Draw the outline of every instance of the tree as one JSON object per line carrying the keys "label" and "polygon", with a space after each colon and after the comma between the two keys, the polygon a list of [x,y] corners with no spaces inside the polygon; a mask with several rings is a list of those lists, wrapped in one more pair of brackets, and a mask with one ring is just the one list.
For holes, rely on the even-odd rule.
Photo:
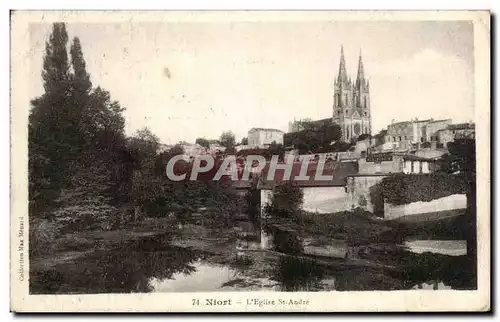
{"label": "tree", "polygon": [[46,45],[42,74],[44,93],[41,97],[36,98],[31,101],[32,109],[30,110],[28,131],[29,167],[29,197],[31,204],[30,211],[35,205],[45,206],[54,199],[58,192],[65,182],[71,158],[71,145],[67,134],[74,131],[75,120],[72,120],[68,104],[71,90],[70,81],[70,69],[66,47],[68,42],[68,37],[65,25],[61,23],[54,23],[51,35]]}
{"label": "tree", "polygon": [[71,61],[73,68],[73,89],[75,90],[75,94],[82,95],[88,95],[92,88],[92,84],[90,80],[90,76],[86,69],[86,64],[84,59],[80,41],[78,37],[75,37],[72,43],[70,52],[71,56]]}
{"label": "tree", "polygon": [[248,145],[248,138],[247,137],[243,137],[241,140],[241,145]]}
{"label": "tree", "polygon": [[29,121],[28,137],[29,141],[29,174],[31,206],[45,206],[53,201],[62,189],[69,189],[87,194],[82,199],[89,200],[96,196],[101,197],[112,191],[114,195],[126,196],[126,188],[130,183],[127,178],[133,161],[125,146],[123,109],[118,102],[111,100],[109,93],[99,88],[93,90],[79,38],[74,38],[71,44],[69,57],[67,52],[68,36],[64,23],[55,23],[46,46],[42,74],[44,85],[43,95],[32,100]]}
{"label": "tree", "polygon": [[285,253],[296,254],[303,252],[303,246],[300,236],[303,225],[300,212],[303,202],[304,195],[300,187],[290,181],[273,188],[273,193],[269,203],[265,205],[263,210],[265,214],[263,225],[264,230],[273,236],[273,242],[274,250]]}
{"label": "tree", "polygon": [[150,129],[146,127],[143,127],[135,132],[134,136],[129,140],[129,147],[137,156],[141,162],[149,162],[156,157],[159,145],[159,139],[156,135],[152,133]]}
{"label": "tree", "polygon": [[201,146],[207,148],[205,149],[209,149],[210,145],[210,141],[208,139],[202,138],[197,138],[195,142],[195,143],[200,145]]}
{"label": "tree", "polygon": [[298,123],[304,130],[294,133],[291,139],[293,145],[300,150],[308,150],[315,152],[319,149],[326,149],[332,142],[340,140],[341,136],[341,131],[340,126],[328,120],[318,121],[307,121],[303,120]]}
{"label": "tree", "polygon": [[220,137],[220,142],[222,146],[226,148],[226,152],[231,153],[234,151],[235,142],[235,137],[234,133],[230,131],[225,131],[227,132],[223,132]]}
{"label": "tree", "polygon": [[461,138],[448,143],[448,155],[442,156],[445,163],[442,170],[451,173],[458,173],[463,174],[464,183],[469,187],[466,194],[467,198],[467,207],[466,211],[467,221],[467,254],[472,260],[472,270],[475,277],[477,273],[477,222],[476,171],[476,156],[475,139]]}
{"label": "tree", "polygon": [[281,144],[277,144],[276,141],[273,141],[270,145],[268,150],[269,150],[269,156],[278,155],[280,160],[284,158],[285,150],[283,145]]}

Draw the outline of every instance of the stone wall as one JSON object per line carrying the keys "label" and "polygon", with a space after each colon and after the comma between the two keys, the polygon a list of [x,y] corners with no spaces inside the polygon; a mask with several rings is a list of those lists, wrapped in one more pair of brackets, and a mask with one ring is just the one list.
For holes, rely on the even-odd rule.
{"label": "stone wall", "polygon": [[348,177],[346,188],[347,193],[346,206],[347,209],[351,209],[359,207],[371,212],[374,212],[374,206],[371,199],[370,192],[370,188],[380,182],[386,175],[359,175],[355,176]]}
{"label": "stone wall", "polygon": [[388,203],[385,203],[384,208],[384,219],[394,219],[406,216],[452,210],[459,209],[465,209],[467,205],[466,194],[457,194],[441,198],[426,202],[421,201],[408,204],[400,205],[392,205]]}

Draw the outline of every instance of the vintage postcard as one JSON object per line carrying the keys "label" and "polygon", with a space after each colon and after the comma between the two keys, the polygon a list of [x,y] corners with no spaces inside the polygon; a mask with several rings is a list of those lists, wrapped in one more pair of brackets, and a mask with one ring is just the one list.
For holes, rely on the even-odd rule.
{"label": "vintage postcard", "polygon": [[135,11],[15,11],[11,13],[11,310],[17,312],[370,312],[399,311],[490,311],[490,13],[486,11],[254,11]]}

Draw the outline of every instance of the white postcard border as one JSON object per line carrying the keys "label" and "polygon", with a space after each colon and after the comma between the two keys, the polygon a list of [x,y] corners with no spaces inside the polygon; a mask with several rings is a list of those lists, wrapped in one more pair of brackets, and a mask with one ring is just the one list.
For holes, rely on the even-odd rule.
{"label": "white postcard border", "polygon": [[[490,309],[490,106],[490,13],[486,11],[306,11],[194,11],[190,12],[176,11],[165,12],[155,11],[66,11],[18,11],[11,16],[11,225],[10,230],[11,310],[18,312],[103,312],[107,311],[122,312],[322,312],[380,311],[484,311]],[[23,100],[28,91],[26,79],[30,76],[29,58],[30,54],[28,24],[34,23],[60,21],[71,22],[150,22],[157,21],[172,22],[231,21],[253,21],[362,20],[471,20],[474,25],[475,99],[476,146],[477,154],[477,193],[479,197],[477,206],[478,244],[478,291],[432,291],[418,290],[404,291],[324,292],[298,292],[290,293],[268,292],[182,293],[73,295],[29,295],[28,287],[29,269],[28,253],[29,227],[28,219],[27,158],[27,133],[28,109]],[[307,305],[278,305],[248,306],[246,301],[253,298],[270,301],[281,299],[303,300]],[[222,300],[232,299],[232,306],[193,306],[193,299],[204,301],[211,298]],[[20,254],[24,254],[24,264],[20,263]],[[18,250],[22,239],[23,243],[22,251]]]}

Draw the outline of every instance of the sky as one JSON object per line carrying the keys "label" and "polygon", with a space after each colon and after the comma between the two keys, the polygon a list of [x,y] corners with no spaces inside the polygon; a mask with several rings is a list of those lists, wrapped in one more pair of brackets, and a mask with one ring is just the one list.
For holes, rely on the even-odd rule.
{"label": "sky", "polygon": [[[341,46],[343,44],[348,75],[354,80],[357,72],[358,56],[362,53],[365,75],[370,82],[373,135],[395,120],[452,118],[454,122],[474,121],[474,59],[473,24],[467,21],[392,21],[388,22],[324,21],[283,22],[168,22],[67,24],[69,38],[79,37],[92,82],[110,92],[112,98],[125,107],[126,133],[130,135],[146,125],[167,145],[182,141],[193,142],[199,137],[215,139],[224,131],[233,130],[238,141],[253,127],[275,128],[287,132],[289,121],[302,118],[322,119],[332,116],[334,80],[338,73]],[[29,100],[44,92],[41,73],[45,44],[53,27],[49,24],[31,24],[30,29],[30,60]]]}

